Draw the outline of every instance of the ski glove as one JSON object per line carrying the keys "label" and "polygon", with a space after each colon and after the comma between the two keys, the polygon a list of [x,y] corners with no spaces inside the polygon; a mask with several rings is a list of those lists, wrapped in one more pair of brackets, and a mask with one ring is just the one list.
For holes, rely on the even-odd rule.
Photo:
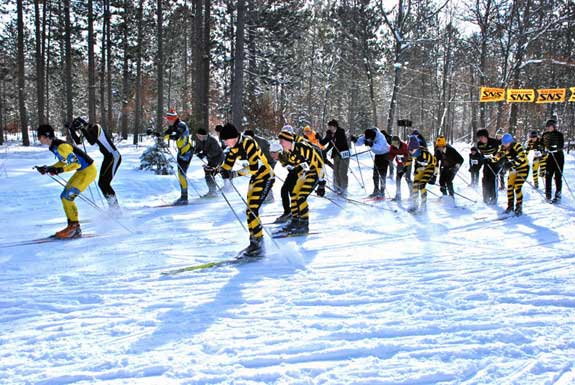
{"label": "ski glove", "polygon": [[429,184],[434,185],[435,185],[437,177],[437,175],[435,174],[433,174],[428,182]]}
{"label": "ski glove", "polygon": [[326,181],[324,180],[318,182],[318,186],[316,190],[317,195],[320,197],[324,197],[325,193],[325,189]]}
{"label": "ski glove", "polygon": [[39,173],[43,175],[46,174],[48,166],[44,165],[42,166],[35,166],[35,167]]}
{"label": "ski glove", "polygon": [[60,167],[48,166],[45,171],[51,175],[57,175],[63,172],[64,171],[62,167]]}
{"label": "ski glove", "polygon": [[223,179],[231,179],[237,177],[238,175],[237,171],[231,171],[221,169],[220,174],[221,174]]}

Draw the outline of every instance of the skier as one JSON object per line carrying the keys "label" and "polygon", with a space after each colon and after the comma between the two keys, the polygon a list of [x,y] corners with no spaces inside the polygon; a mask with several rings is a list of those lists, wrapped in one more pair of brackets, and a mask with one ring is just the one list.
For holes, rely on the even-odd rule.
{"label": "skier", "polygon": [[482,162],[482,155],[478,152],[477,147],[473,147],[470,149],[469,160],[469,171],[471,175],[471,187],[476,187],[478,183],[479,177],[479,171],[481,168]]}
{"label": "skier", "polygon": [[336,120],[332,120],[328,122],[328,126],[325,137],[319,143],[323,145],[327,145],[326,152],[332,149],[332,155],[334,166],[334,188],[337,194],[344,196],[347,195],[348,181],[348,172],[350,160],[350,151],[348,140],[344,129],[340,127]]}
{"label": "skier", "polygon": [[482,184],[483,200],[486,205],[495,205],[497,202],[497,195],[498,189],[497,185],[499,173],[501,168],[498,160],[494,157],[500,149],[500,143],[497,139],[489,137],[489,132],[485,129],[479,129],[476,134],[478,141],[476,146],[482,157],[483,174],[482,179]]}
{"label": "skier", "polygon": [[534,130],[530,132],[528,141],[527,142],[527,152],[532,151],[533,153],[532,172],[533,182],[535,189],[539,189],[539,177],[544,178],[546,170],[546,160],[547,156],[543,154],[544,152],[544,148],[542,140],[539,137],[538,132]]}
{"label": "skier", "polygon": [[[544,148],[547,153],[545,191],[546,201],[552,203],[557,203],[561,201],[562,179],[563,175],[564,159],[563,149],[564,145],[564,135],[556,129],[556,121],[551,119],[546,122],[546,131],[542,136]],[[552,194],[552,179],[555,179],[555,193],[553,199],[551,198]]]}
{"label": "skier", "polygon": [[178,173],[178,178],[181,190],[181,197],[173,203],[175,205],[188,205],[188,183],[186,173],[193,155],[193,149],[189,129],[186,123],[180,120],[178,114],[174,109],[170,109],[167,114],[166,117],[169,127],[163,134],[166,140],[175,140],[178,151],[177,155]]}
{"label": "skier", "polygon": [[396,192],[395,197],[391,200],[401,201],[401,180],[404,176],[410,192],[410,197],[413,190],[413,184],[411,176],[411,159],[408,148],[408,144],[400,140],[399,136],[393,136],[391,139],[391,143],[389,155],[389,160],[392,161],[395,159],[396,165]]}
{"label": "skier", "polygon": [[425,139],[421,133],[416,129],[414,129],[411,134],[411,136],[416,136],[421,146],[426,147],[427,147],[427,144]]}
{"label": "skier", "polygon": [[435,156],[440,166],[439,178],[440,190],[445,197],[448,193],[451,198],[454,198],[453,180],[464,161],[463,157],[450,145],[446,143],[446,138],[443,136],[437,136],[435,144]]}
{"label": "skier", "polygon": [[288,172],[281,187],[281,193],[283,212],[273,223],[278,224],[288,222],[291,218],[291,211],[290,196],[298,178],[297,171],[293,166],[289,165],[288,157],[288,153],[283,151],[282,146],[277,142],[270,143],[270,153],[273,159],[278,162],[283,166],[287,168]]}
{"label": "skier", "polygon": [[68,181],[63,191],[60,196],[64,210],[66,214],[68,222],[68,226],[54,234],[55,238],[65,239],[81,237],[81,229],[78,216],[78,209],[74,201],[77,196],[89,186],[95,179],[97,174],[97,170],[91,158],[84,152],[78,148],[59,139],[55,138],[54,130],[51,125],[40,125],[37,130],[37,136],[41,143],[49,146],[49,150],[54,154],[58,161],[54,164],[50,166],[36,166],[36,169],[43,175],[47,173],[51,175],[57,175],[61,173],[76,170],[74,174]]}
{"label": "skier", "polygon": [[295,142],[294,135],[286,131],[282,131],[278,136],[280,144],[288,156],[288,163],[296,168],[297,176],[297,180],[291,192],[290,198],[291,202],[291,218],[289,223],[281,229],[281,232],[293,235],[300,235],[309,233],[309,212],[307,198],[316,187],[323,174],[324,163],[319,150],[310,144],[302,142]]}
{"label": "skier", "polygon": [[507,193],[508,203],[507,208],[504,212],[508,214],[515,211],[515,215],[520,216],[522,213],[522,199],[523,201],[522,187],[525,182],[529,172],[529,163],[525,152],[522,146],[514,140],[511,134],[506,133],[501,137],[502,149],[501,154],[497,156],[504,156],[507,161],[506,168],[509,168],[509,173],[507,181]]}
{"label": "skier", "polygon": [[385,194],[386,180],[389,163],[388,155],[390,150],[389,144],[385,137],[377,127],[373,127],[365,130],[363,135],[357,138],[352,137],[352,141],[357,145],[361,146],[364,145],[368,146],[374,155],[373,177],[374,187],[373,193],[369,195],[369,197],[378,198],[384,198]]}
{"label": "skier", "polygon": [[70,134],[76,144],[80,145],[84,137],[91,145],[98,144],[99,149],[103,156],[98,182],[99,187],[111,208],[118,208],[119,206],[115,191],[110,185],[121,163],[121,155],[107,133],[101,125],[97,124],[90,124],[80,117],[78,117],[72,121],[69,130]]}
{"label": "skier", "polygon": [[[276,162],[273,158],[270,153],[270,142],[261,136],[257,136],[253,130],[244,130],[244,135],[252,137],[258,144],[262,153],[266,158],[271,168],[274,169]],[[266,196],[265,203],[270,203],[274,201],[273,190],[270,190],[268,195]]]}
{"label": "skier", "polygon": [[321,150],[323,151],[324,147],[320,142],[321,138],[321,136],[314,131],[309,125],[306,125],[303,129],[303,136],[313,145],[317,147]]}
{"label": "skier", "polygon": [[204,128],[199,128],[196,134],[196,145],[193,152],[202,160],[207,159],[207,163],[204,164],[204,170],[206,183],[208,187],[208,193],[201,197],[205,198],[213,197],[217,196],[217,186],[214,179],[213,172],[216,169],[221,165],[224,159],[224,153],[217,139],[208,134],[208,133]]}
{"label": "skier", "polygon": [[[239,175],[251,175],[247,195],[247,206],[246,211],[248,228],[250,235],[250,245],[240,252],[239,257],[253,257],[262,256],[264,253],[263,230],[259,214],[260,207],[272,187],[275,180],[274,173],[266,158],[261,151],[256,141],[249,136],[241,135],[233,124],[228,123],[220,130],[220,137],[230,149],[220,170],[221,174],[224,179],[230,179]],[[248,164],[244,171],[231,171],[237,159],[247,160]]]}
{"label": "skier", "polygon": [[[436,170],[437,162],[434,156],[428,151],[426,147],[421,145],[420,142],[416,136],[412,135],[409,140],[408,149],[412,158],[414,166],[414,174],[413,191],[411,199],[411,205],[408,209],[409,212],[424,211],[426,210],[427,197],[426,183],[434,184],[436,179],[435,170]],[[418,202],[421,198],[420,206]]]}

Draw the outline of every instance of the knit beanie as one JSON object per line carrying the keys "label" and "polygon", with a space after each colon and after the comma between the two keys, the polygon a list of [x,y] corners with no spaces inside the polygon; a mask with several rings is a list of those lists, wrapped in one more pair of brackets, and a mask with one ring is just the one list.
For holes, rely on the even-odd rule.
{"label": "knit beanie", "polygon": [[235,138],[240,136],[239,132],[238,131],[234,125],[230,123],[226,123],[222,128],[220,132],[220,138],[221,140],[225,140]]}

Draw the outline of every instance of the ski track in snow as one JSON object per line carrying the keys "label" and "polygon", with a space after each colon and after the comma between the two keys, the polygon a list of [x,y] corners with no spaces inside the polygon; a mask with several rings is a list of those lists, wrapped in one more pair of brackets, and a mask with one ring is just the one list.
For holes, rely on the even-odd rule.
{"label": "ski track in snow", "polygon": [[[310,197],[310,230],[321,234],[277,240],[280,250],[266,237],[267,258],[257,262],[161,277],[161,271],[228,258],[246,245],[248,237],[222,198],[195,202],[187,207],[148,208],[177,199],[179,192],[175,176],[158,176],[137,170],[141,148],[125,145],[120,147],[125,159],[113,184],[124,208],[121,216],[112,219],[107,211],[99,212],[77,199],[84,232],[102,236],[71,241],[0,248],[0,384],[74,384],[390,384],[575,384],[575,257],[573,235],[573,201],[565,184],[563,209],[543,203],[539,194],[525,184],[524,217],[495,221],[496,210],[459,198],[460,208],[451,208],[430,194],[427,214],[412,216],[392,202],[368,202],[374,207],[338,201],[342,209],[325,199]],[[54,161],[47,148],[11,146],[0,155],[7,174],[0,176],[1,232],[0,245],[47,236],[66,224],[59,197],[61,186],[30,168]],[[264,206],[262,219],[266,224],[281,213],[280,180],[274,184],[276,202]],[[206,190],[200,163],[194,157],[187,176],[201,194]],[[481,196],[462,182],[470,177],[463,167],[455,183],[458,192],[480,202]],[[240,218],[245,218],[242,200],[233,191],[227,194]],[[350,173],[351,198],[361,201],[365,194]],[[565,168],[570,185],[575,185],[573,155],[567,155]],[[247,177],[234,181],[242,193],[246,193]],[[100,200],[95,184],[84,196]],[[371,170],[363,167],[368,193]],[[88,148],[99,166],[101,159],[95,148]],[[505,206],[506,194],[499,193],[499,207]],[[370,164],[369,154],[363,154],[362,163]],[[394,193],[396,183],[390,180],[387,187]],[[350,163],[357,174],[357,162]]]}

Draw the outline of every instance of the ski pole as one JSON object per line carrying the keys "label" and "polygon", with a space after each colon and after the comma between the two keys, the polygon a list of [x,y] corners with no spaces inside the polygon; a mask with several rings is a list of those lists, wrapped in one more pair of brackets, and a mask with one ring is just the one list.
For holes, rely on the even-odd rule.
{"label": "ski pole", "polygon": [[366,185],[365,184],[362,173],[358,155],[357,150],[355,143],[354,142],[354,147],[355,157],[357,162],[358,168],[360,174],[362,187]]}
{"label": "ski pole", "polygon": [[[102,214],[106,214],[107,213],[94,202],[87,197],[81,191],[78,196],[83,200],[89,204]],[[65,179],[60,176],[57,178],[49,174],[48,175],[50,178],[65,188],[67,187],[67,183]],[[130,233],[135,234],[136,232],[126,226],[117,219],[113,217],[111,217],[116,223],[125,229]],[[35,169],[38,169],[38,166],[34,166]]]}
{"label": "ski pole", "polygon": [[[338,203],[333,199],[330,198],[325,196],[316,196],[314,197],[320,198],[324,198],[331,202],[338,207],[342,209],[344,209],[344,206],[343,206]],[[280,182],[285,183],[285,180],[276,175],[276,177]],[[313,197],[314,196],[310,194],[310,196],[311,196]],[[327,186],[328,185],[324,186],[327,187]]]}
{"label": "ski pole", "polygon": [[[397,212],[397,210],[395,209],[388,208],[375,205],[364,202],[359,201],[346,197],[340,196],[338,197],[353,204],[366,206],[368,207],[372,207],[386,211]],[[333,189],[326,185],[325,187],[329,190],[337,194],[337,192]]]}

